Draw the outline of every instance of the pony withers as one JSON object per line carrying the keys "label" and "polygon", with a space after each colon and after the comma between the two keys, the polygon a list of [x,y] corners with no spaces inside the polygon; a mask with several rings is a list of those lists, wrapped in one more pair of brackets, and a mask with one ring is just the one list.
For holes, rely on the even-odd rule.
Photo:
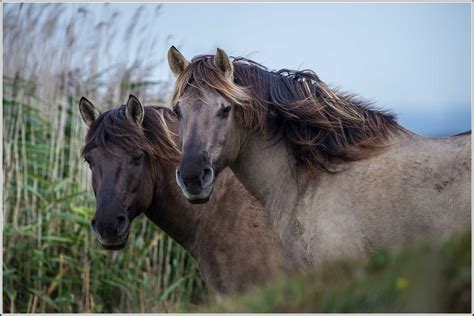
{"label": "pony withers", "polygon": [[329,87],[311,70],[296,71],[288,70],[270,71],[257,63],[244,58],[229,58],[223,50],[218,49],[216,55],[201,55],[189,61],[173,46],[169,51],[168,58],[171,69],[177,78],[172,99],[173,108],[178,117],[182,152],[181,160],[176,172],[177,182],[186,198],[193,203],[212,203],[213,187],[221,172],[229,166],[246,188],[264,205],[285,248],[302,265],[316,265],[325,260],[346,257],[357,258],[366,256],[373,248],[399,245],[420,237],[442,240],[470,226],[470,132],[459,136],[440,138],[422,137],[400,126],[392,114],[376,109],[370,104],[353,95],[342,93]]}
{"label": "pony withers", "polygon": [[220,295],[244,291],[256,284],[264,283],[276,277],[286,266],[280,242],[260,204],[246,191],[231,172],[224,172],[221,179],[214,185],[215,202],[211,205],[192,205],[182,197],[174,181],[180,149],[175,145],[176,120],[173,113],[167,108],[153,106],[143,107],[136,97],[131,95],[126,105],[100,113],[88,99],[82,98],[79,105],[82,117],[89,128],[82,154],[91,168],[93,189],[96,197],[96,211],[91,222],[92,228],[103,248],[116,251],[126,245],[132,221],[142,213],[184,247],[188,253],[196,259],[201,273],[208,285]]}

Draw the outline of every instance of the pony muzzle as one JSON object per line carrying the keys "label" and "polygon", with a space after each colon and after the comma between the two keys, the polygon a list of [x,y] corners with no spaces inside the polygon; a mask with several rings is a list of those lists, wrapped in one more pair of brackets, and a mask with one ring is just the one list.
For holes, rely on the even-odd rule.
{"label": "pony muzzle", "polygon": [[209,167],[205,167],[199,174],[183,177],[180,170],[176,168],[176,181],[181,190],[188,201],[192,203],[197,204],[204,203],[209,201],[212,194],[215,178],[213,169]]}
{"label": "pony muzzle", "polygon": [[115,223],[107,222],[98,222],[95,217],[91,221],[91,228],[96,237],[103,248],[107,250],[117,250],[121,249],[125,247],[127,243],[131,224],[126,216],[118,216]]}

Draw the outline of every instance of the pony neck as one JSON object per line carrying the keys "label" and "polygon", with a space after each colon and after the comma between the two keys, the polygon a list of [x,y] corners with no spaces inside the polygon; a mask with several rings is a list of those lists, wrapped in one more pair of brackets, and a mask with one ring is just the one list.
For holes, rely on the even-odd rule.
{"label": "pony neck", "polygon": [[160,166],[157,162],[154,171],[156,172],[155,179],[160,179],[160,181],[155,181],[154,186],[154,194],[152,204],[145,214],[150,220],[186,249],[190,254],[195,255],[193,250],[194,244],[195,246],[199,219],[198,212],[193,205],[185,200],[176,184],[174,179],[177,163],[172,163],[165,167]]}
{"label": "pony neck", "polygon": [[[175,170],[179,162],[175,161],[156,160],[151,162],[152,164],[151,170],[153,179],[153,199],[149,208],[145,211],[145,215],[156,225],[182,246],[192,255],[195,256],[194,247],[196,243],[196,238],[199,220],[199,214],[193,207],[193,205],[186,201],[175,182]],[[166,116],[164,116],[165,123],[171,132],[175,133],[178,129],[177,124]],[[176,144],[178,138],[171,134],[171,137]]]}
{"label": "pony neck", "polygon": [[250,193],[257,198],[264,207],[275,225],[284,224],[283,214],[282,210],[291,210],[296,203],[297,197],[298,186],[303,184],[306,178],[305,174],[300,169],[296,167],[296,162],[289,152],[285,142],[283,139],[275,143],[275,139],[267,139],[262,132],[248,132],[244,138],[242,147],[238,157],[234,163],[230,166],[235,174]]}

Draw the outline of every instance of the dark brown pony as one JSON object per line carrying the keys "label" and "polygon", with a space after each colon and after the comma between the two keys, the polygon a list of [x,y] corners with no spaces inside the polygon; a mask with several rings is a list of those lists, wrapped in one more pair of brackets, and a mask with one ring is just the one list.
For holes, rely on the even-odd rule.
{"label": "dark brown pony", "polygon": [[116,250],[126,246],[131,222],[142,213],[184,247],[188,253],[196,259],[202,275],[209,286],[219,294],[242,292],[252,286],[272,279],[281,272],[284,264],[279,240],[273,232],[268,219],[259,203],[248,194],[230,171],[224,173],[215,188],[211,205],[192,205],[183,198],[175,183],[175,171],[179,157],[179,150],[175,144],[172,131],[177,129],[173,113],[166,108],[153,106],[143,107],[136,97],[131,96],[127,104],[100,114],[88,99],[82,98],[80,102],[81,115],[89,128],[82,153],[92,170],[93,187],[97,202],[96,212],[91,222],[92,228],[104,249]]}

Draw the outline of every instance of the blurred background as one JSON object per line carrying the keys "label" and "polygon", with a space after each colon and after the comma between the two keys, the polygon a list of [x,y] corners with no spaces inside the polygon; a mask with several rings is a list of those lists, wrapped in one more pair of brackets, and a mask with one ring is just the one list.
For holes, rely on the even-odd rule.
{"label": "blurred background", "polygon": [[218,46],[231,55],[248,57],[270,68],[312,69],[327,83],[358,94],[397,114],[402,125],[422,135],[445,136],[471,129],[471,26],[469,4],[168,4],[3,4],[3,244],[3,311],[11,312],[156,312],[173,310],[175,306],[193,306],[207,302],[209,294],[192,259],[173,241],[143,218],[134,222],[128,246],[123,251],[109,252],[102,250],[90,232],[89,221],[94,212],[94,201],[87,167],[79,155],[86,132],[78,111],[78,99],[85,95],[102,110],[122,104],[132,92],[146,104],[166,104],[173,82],[166,60],[166,51],[175,44],[188,59],[198,54],[213,53]]}
{"label": "blurred background", "polygon": [[[396,113],[402,125],[420,134],[428,136],[443,136],[470,130],[471,48],[470,4],[405,4],[380,3],[376,4],[318,4],[276,4],[168,4],[163,6],[162,17],[157,23],[157,29],[168,30],[173,35],[172,42],[182,48],[181,52],[188,58],[205,53],[214,53],[216,47],[222,47],[229,55],[249,57],[271,69],[313,69],[324,82],[357,94],[374,102],[380,107],[391,110]],[[167,64],[158,69],[160,78],[168,78]],[[160,56],[165,56],[167,46],[160,51]]]}

